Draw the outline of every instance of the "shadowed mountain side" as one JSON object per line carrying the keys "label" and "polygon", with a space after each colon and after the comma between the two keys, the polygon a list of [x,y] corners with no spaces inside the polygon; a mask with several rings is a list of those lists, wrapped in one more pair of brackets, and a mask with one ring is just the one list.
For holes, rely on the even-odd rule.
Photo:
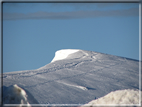
{"label": "shadowed mountain side", "polygon": [[[3,85],[8,87],[8,86],[16,84],[20,86],[25,90],[28,95],[29,100],[30,104],[36,103],[35,102],[35,101],[40,104],[84,104],[89,102],[93,100],[104,96],[109,93],[113,91],[119,90],[130,89],[139,89],[139,62],[135,60],[125,58],[96,52],[80,50],[73,53],[67,55],[67,57],[59,60],[56,60],[38,69],[34,70],[30,70],[14,72],[6,73],[3,74]],[[32,98],[36,99],[33,102]]]}

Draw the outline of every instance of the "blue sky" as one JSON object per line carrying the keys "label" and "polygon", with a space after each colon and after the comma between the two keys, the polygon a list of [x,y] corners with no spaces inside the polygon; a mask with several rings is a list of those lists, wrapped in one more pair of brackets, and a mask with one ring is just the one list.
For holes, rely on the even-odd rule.
{"label": "blue sky", "polygon": [[3,6],[3,72],[7,72],[25,70],[29,70],[36,69],[50,63],[54,56],[56,51],[62,49],[79,49],[99,52],[119,56],[135,59],[139,59],[139,3],[4,3]]}

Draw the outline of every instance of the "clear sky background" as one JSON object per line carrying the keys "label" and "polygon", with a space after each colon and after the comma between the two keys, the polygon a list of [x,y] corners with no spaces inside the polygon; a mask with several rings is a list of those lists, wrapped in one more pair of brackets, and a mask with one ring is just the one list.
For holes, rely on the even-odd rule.
{"label": "clear sky background", "polygon": [[36,69],[45,65],[51,62],[54,57],[56,51],[62,49],[79,49],[99,52],[119,56],[135,59],[139,59],[139,3],[4,3],[3,6],[3,72],[19,71],[24,70],[29,70]]}

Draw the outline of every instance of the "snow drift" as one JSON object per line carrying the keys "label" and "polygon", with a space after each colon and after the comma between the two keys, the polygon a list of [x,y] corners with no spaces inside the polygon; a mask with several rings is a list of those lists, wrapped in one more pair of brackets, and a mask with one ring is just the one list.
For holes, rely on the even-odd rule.
{"label": "snow drift", "polygon": [[80,50],[74,49],[64,49],[56,51],[55,56],[51,62],[56,62],[54,61],[62,60],[66,58],[71,54],[76,52]]}
{"label": "snow drift", "polygon": [[[38,69],[32,70],[21,71],[15,72],[3,73],[3,87],[8,87],[15,84],[25,90],[26,94],[28,95],[27,99],[28,103],[32,106],[32,104],[45,104],[50,106],[52,104],[56,105],[57,104],[77,104],[75,105],[82,104],[80,105],[86,104],[92,100],[101,98],[112,92],[119,90],[126,90],[126,89],[135,90],[139,90],[139,77],[140,79],[139,70],[139,61],[122,57],[115,56],[96,52],[91,51],[79,50],[74,50],[68,49],[70,50],[60,50],[56,52],[55,56],[52,61],[48,64]],[[119,94],[112,94],[119,97],[114,101],[115,103],[120,98]],[[6,105],[15,102],[10,102],[10,100],[6,101],[4,99]],[[125,91],[124,92],[124,96],[127,95]],[[98,100],[98,104],[99,102],[101,100]],[[27,100],[23,100],[23,102]],[[5,93],[5,91],[2,92]],[[132,91],[130,92],[136,92]],[[138,102],[133,102],[136,103]]]}
{"label": "snow drift", "polygon": [[7,88],[4,92],[3,100],[3,104],[17,104],[17,106],[15,107],[24,107],[22,106],[26,107],[24,106],[29,107],[31,107],[28,101],[27,100],[27,95],[25,91],[21,88],[15,84],[16,85],[13,85]]}
{"label": "snow drift", "polygon": [[125,106],[123,105],[127,106],[125,105],[129,106],[128,105],[130,106],[139,105],[140,101],[141,103],[140,99],[141,91],[137,90],[133,90],[128,89],[124,90],[118,90],[110,93],[105,96],[98,99],[92,101],[85,105],[83,106],[94,107],[92,106],[96,107],[97,105],[101,106],[99,105],[104,105],[113,106],[111,105],[120,106]]}

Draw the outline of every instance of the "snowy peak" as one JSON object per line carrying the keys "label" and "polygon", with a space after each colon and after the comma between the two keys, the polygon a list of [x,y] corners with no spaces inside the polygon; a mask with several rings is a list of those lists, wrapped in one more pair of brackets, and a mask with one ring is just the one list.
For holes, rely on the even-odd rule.
{"label": "snowy peak", "polygon": [[77,61],[81,62],[84,61],[91,61],[103,64],[107,64],[106,63],[114,65],[112,64],[120,62],[123,63],[127,63],[127,59],[128,60],[133,62],[133,61],[136,62],[138,61],[131,59],[123,57],[121,57],[113,55],[106,54],[98,52],[90,51],[83,50],[79,49],[62,49],[57,51],[56,50],[55,55],[52,61],[51,62],[51,63],[45,65],[45,66],[38,68],[38,70],[45,69],[49,67],[50,66],[54,66],[53,62],[54,63],[58,64],[58,62],[59,60],[61,64],[62,63],[67,60],[69,61],[67,62],[74,61],[72,62]]}
{"label": "snowy peak", "polygon": [[63,50],[59,50],[55,52],[55,56],[51,62],[51,63],[56,61],[65,59],[66,58],[71,54],[79,51],[78,49],[61,49]]}

